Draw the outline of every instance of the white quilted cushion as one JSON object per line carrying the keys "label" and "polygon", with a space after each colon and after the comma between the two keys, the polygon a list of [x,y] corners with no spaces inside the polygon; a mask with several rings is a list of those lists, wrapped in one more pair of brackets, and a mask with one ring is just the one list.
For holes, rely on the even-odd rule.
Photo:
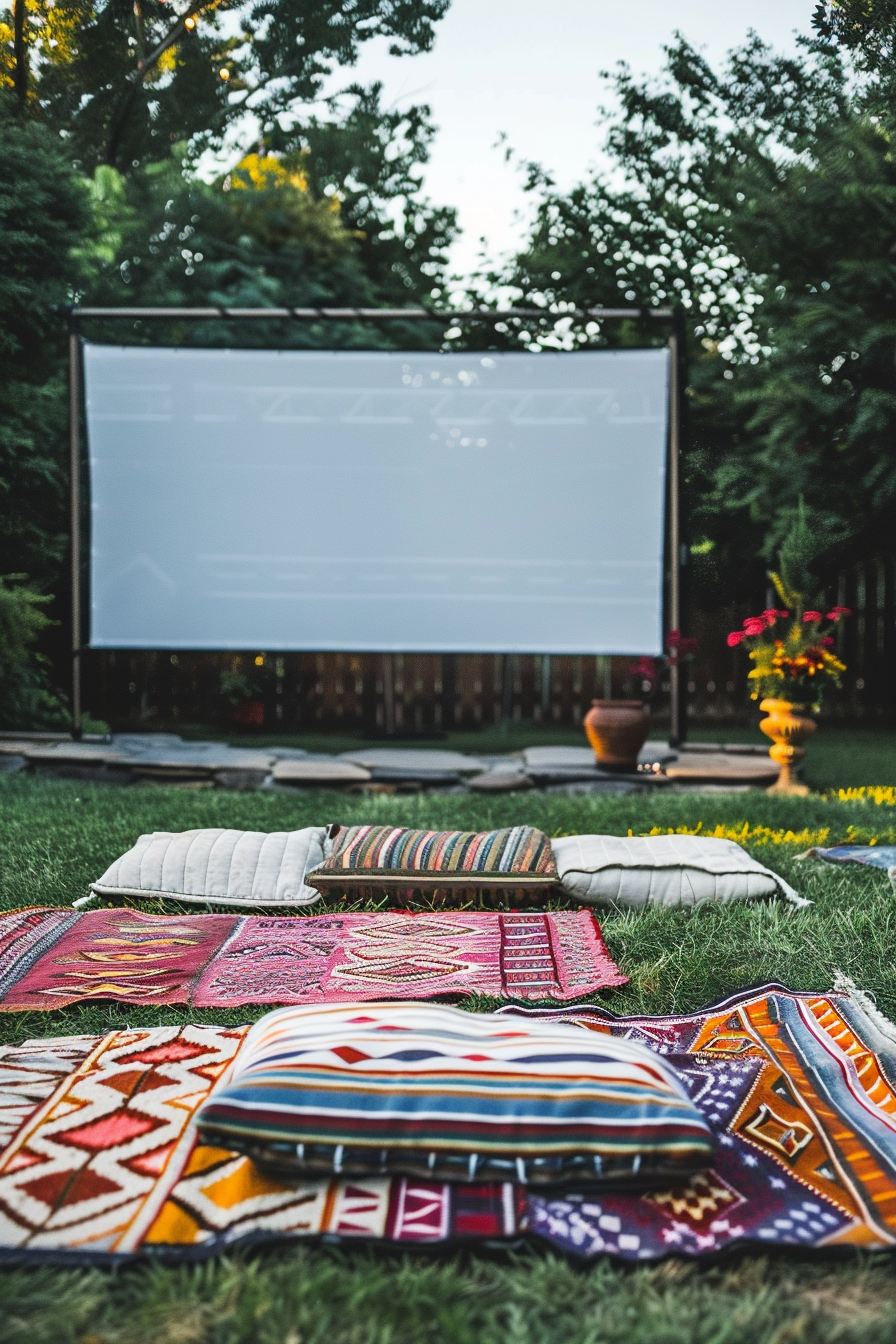
{"label": "white quilted cushion", "polygon": [[[248,907],[310,905],[319,899],[319,892],[304,884],[305,873],[325,859],[326,827],[311,827],[291,832],[266,833],[224,829],[201,829],[175,833],[159,832],[141,836],[133,848],[119,858],[91,888],[92,895],[109,897],[132,896],[165,896],[188,902]],[[90,897],[74,904],[84,904]]]}
{"label": "white quilted cushion", "polygon": [[800,906],[809,904],[776,874],[755,861],[741,846],[731,840],[685,835],[665,835],[649,837],[626,837],[586,835],[553,839],[551,844],[560,880],[567,894],[585,903],[605,903],[634,907],[652,904],[664,906],[690,906],[706,900],[726,902],[779,895]]}

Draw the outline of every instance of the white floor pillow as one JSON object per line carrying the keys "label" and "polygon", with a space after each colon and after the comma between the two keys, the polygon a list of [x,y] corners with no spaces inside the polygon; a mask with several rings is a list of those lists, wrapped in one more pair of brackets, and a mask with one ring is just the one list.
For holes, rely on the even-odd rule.
{"label": "white floor pillow", "polygon": [[141,836],[132,849],[117,859],[97,882],[91,883],[91,895],[74,902],[75,907],[85,904],[95,897],[168,897],[186,902],[255,908],[271,906],[307,906],[319,900],[319,892],[304,883],[305,873],[325,860],[326,827],[311,827],[296,831],[268,833],[223,829],[201,829],[175,833],[159,832]]}
{"label": "white floor pillow", "polygon": [[626,837],[586,835],[554,839],[551,843],[559,878],[566,893],[584,903],[604,903],[638,908],[649,904],[665,906],[689,906],[708,900],[727,902],[780,895],[797,906],[809,905],[783,879],[754,860],[741,846],[730,840],[688,835],[665,835],[649,837]]}

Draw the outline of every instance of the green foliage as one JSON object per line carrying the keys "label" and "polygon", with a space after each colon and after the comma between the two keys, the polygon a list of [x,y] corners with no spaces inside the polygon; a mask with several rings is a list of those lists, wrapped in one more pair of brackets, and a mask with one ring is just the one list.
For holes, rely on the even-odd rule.
{"label": "green foliage", "polygon": [[434,37],[433,25],[446,11],[450,0],[353,0],[350,7],[341,0],[236,0],[228,4],[195,0],[175,11],[163,0],[142,0],[134,7],[109,0],[58,0],[25,25],[23,48],[10,41],[16,20],[10,10],[0,14],[0,85],[7,84],[54,129],[67,135],[73,155],[87,173],[99,162],[128,170],[163,158],[172,142],[191,142],[194,152],[221,144],[230,128],[251,113],[264,135],[294,118],[296,104],[317,102],[332,71],[354,65],[364,42],[388,37],[393,54],[408,54],[428,49]]}
{"label": "green foliage", "polygon": [[896,92],[896,0],[818,0],[813,19],[814,27],[823,39],[849,51],[865,77],[861,90],[862,103],[871,111],[881,113],[889,119],[893,112],[893,97]]}
{"label": "green foliage", "polygon": [[0,577],[0,728],[19,728],[25,725],[56,727],[66,720],[58,699],[50,690],[46,658],[35,652],[34,647],[43,631],[53,623],[43,610],[52,599],[25,585],[26,575],[16,574]]}
{"label": "green foliage", "polygon": [[0,576],[0,665],[5,672],[27,661],[31,647],[36,641],[40,633],[51,622],[42,609],[50,599],[21,584],[28,576],[21,574]]}
{"label": "green foliage", "polygon": [[[896,171],[888,123],[870,116],[849,66],[829,43],[807,42],[795,57],[779,57],[754,35],[717,70],[681,37],[670,48],[661,80],[637,80],[625,66],[610,78],[618,108],[605,116],[606,145],[614,165],[567,192],[556,191],[547,172],[530,165],[528,182],[538,208],[528,245],[505,272],[492,278],[528,304],[682,304],[689,323],[691,376],[688,399],[690,449],[684,466],[688,533],[703,545],[695,556],[701,602],[744,596],[761,584],[760,558],[776,554],[802,497],[809,526],[824,542],[823,578],[847,561],[890,552],[896,494],[896,461],[889,450],[896,428],[896,402],[892,374],[896,344],[896,255],[892,222],[896,209]],[[577,330],[562,316],[542,344],[637,343],[658,339],[655,326]]]}
{"label": "green foliage", "polygon": [[56,138],[39,125],[17,118],[7,100],[0,96],[0,358],[3,362],[0,401],[0,572],[25,570],[42,586],[55,580],[66,542],[64,450],[65,440],[64,325],[56,308],[68,301],[76,271],[70,251],[84,235],[89,219],[86,195],[75,178]]}
{"label": "green foliage", "polygon": [[[97,169],[89,186],[97,227],[91,243],[79,253],[85,296],[94,303],[213,304],[240,306],[399,306],[424,299],[441,280],[456,227],[454,211],[433,207],[420,198],[420,174],[434,131],[424,107],[398,113],[382,109],[380,88],[353,90],[330,120],[312,119],[299,130],[273,136],[274,147],[245,156],[227,173],[211,183],[202,179],[186,163],[182,144],[162,160],[124,176],[105,166]],[[441,329],[391,323],[388,328],[323,323],[234,329],[190,324],[166,333],[166,338],[194,344],[249,343],[288,345],[432,346]],[[110,328],[107,339],[121,339]]]}
{"label": "green foliage", "polygon": [[52,602],[45,593],[55,591],[67,546],[65,329],[58,310],[70,297],[77,270],[71,252],[90,226],[87,198],[54,136],[43,127],[19,116],[0,92],[0,357],[3,363],[0,398],[0,571],[28,571],[32,586],[0,581],[0,727],[57,727],[66,719],[54,690],[50,664],[37,645],[43,632],[53,635],[44,607]]}
{"label": "green foliage", "polygon": [[769,574],[780,596],[787,607],[793,610],[799,608],[800,615],[806,605],[813,586],[812,564],[824,545],[823,541],[810,525],[804,499],[800,496],[789,530],[785,535],[779,553],[779,574]]}

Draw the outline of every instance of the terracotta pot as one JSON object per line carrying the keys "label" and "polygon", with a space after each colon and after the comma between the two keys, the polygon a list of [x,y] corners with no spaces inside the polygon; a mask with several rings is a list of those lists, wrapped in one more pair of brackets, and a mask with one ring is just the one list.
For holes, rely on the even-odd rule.
{"label": "terracotta pot", "polygon": [[638,755],[648,735],[650,723],[649,708],[644,702],[635,700],[595,700],[583,721],[586,734],[595,754],[598,766],[606,770],[634,772],[637,766]]}
{"label": "terracotta pot", "polygon": [[766,791],[770,793],[804,796],[809,793],[809,788],[798,780],[797,775],[799,764],[805,756],[805,749],[799,744],[817,730],[817,723],[803,712],[807,706],[784,700],[766,698],[761,701],[759,708],[768,715],[758,726],[774,742],[768,753],[780,768],[779,779]]}
{"label": "terracotta pot", "polygon": [[264,726],[264,702],[260,700],[247,700],[239,704],[232,709],[229,716],[230,722],[243,728],[259,728]]}

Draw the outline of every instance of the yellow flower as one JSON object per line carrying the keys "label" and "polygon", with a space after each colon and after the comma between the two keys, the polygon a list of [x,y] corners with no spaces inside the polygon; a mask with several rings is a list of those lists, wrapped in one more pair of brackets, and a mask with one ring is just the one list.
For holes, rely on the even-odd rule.
{"label": "yellow flower", "polygon": [[253,187],[258,190],[281,187],[288,185],[301,192],[307,192],[309,185],[307,175],[302,171],[289,171],[274,154],[261,155],[252,153],[243,157],[236,166],[228,181],[228,187],[245,190]]}
{"label": "yellow flower", "polygon": [[828,792],[824,797],[829,800],[840,801],[869,801],[879,806],[896,806],[896,786],[862,786],[861,787],[843,788]]}

